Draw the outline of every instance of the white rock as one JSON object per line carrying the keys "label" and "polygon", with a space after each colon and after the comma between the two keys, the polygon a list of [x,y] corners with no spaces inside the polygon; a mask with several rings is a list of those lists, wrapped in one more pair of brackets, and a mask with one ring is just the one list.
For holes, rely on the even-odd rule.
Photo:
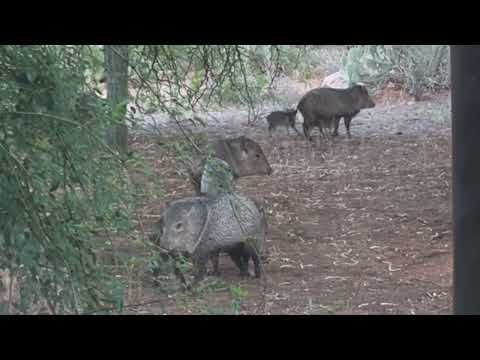
{"label": "white rock", "polygon": [[348,86],[348,79],[347,81],[346,76],[342,71],[338,71],[338,72],[332,74],[328,76],[324,79],[322,83],[322,87],[338,88],[340,89],[349,87]]}

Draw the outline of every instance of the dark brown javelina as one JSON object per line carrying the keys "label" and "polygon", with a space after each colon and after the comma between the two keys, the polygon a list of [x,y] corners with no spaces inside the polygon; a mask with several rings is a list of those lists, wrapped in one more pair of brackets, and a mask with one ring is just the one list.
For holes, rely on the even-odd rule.
{"label": "dark brown javelina", "polygon": [[324,129],[331,129],[334,127],[333,135],[337,135],[340,120],[343,116],[348,137],[350,138],[350,125],[352,118],[358,114],[362,109],[373,108],[375,104],[369,95],[365,86],[361,85],[355,85],[346,89],[321,88],[313,89],[303,96],[297,107],[304,119],[303,127],[304,133],[307,139],[311,140],[310,133],[314,127],[318,127],[321,134],[325,137]]}

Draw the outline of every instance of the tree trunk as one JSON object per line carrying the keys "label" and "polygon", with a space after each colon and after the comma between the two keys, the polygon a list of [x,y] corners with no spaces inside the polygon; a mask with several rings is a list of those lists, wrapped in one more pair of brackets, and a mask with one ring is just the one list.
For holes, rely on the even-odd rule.
{"label": "tree trunk", "polygon": [[128,149],[127,136],[128,138],[128,130],[124,120],[127,111],[128,93],[128,45],[105,45],[104,48],[105,63],[107,75],[107,98],[110,102],[112,106],[114,116],[117,117],[118,124],[107,135],[107,143],[122,153],[127,153]]}

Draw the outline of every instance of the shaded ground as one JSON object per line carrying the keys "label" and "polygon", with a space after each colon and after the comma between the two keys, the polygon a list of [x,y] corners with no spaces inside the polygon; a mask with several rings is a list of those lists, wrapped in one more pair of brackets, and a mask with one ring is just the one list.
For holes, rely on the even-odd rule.
{"label": "shaded ground", "polygon": [[[133,313],[180,314],[223,313],[272,314],[451,314],[452,296],[452,227],[450,205],[450,184],[451,152],[448,93],[434,100],[419,103],[377,107],[361,113],[352,122],[352,140],[346,138],[342,122],[339,138],[327,146],[319,141],[310,146],[296,134],[285,135],[281,130],[270,139],[262,122],[250,128],[243,121],[229,121],[227,114],[221,124],[211,124],[206,130],[210,137],[247,135],[261,144],[274,170],[273,176],[244,178],[239,181],[239,191],[264,200],[270,228],[267,240],[268,261],[264,266],[266,276],[262,280],[253,279],[241,280],[233,264],[225,257],[221,259],[221,279],[209,278],[203,291],[193,296],[173,291],[165,292],[165,285],[172,277],[160,277],[156,286],[151,275],[144,273],[131,285],[129,303],[155,302],[149,305],[128,308]],[[146,199],[141,227],[147,231],[164,208],[164,201],[192,195],[191,187],[173,168],[171,159],[161,153],[153,138],[139,135],[132,138],[132,147],[147,156],[166,193],[165,199]],[[175,131],[165,125],[161,134],[172,135]]]}

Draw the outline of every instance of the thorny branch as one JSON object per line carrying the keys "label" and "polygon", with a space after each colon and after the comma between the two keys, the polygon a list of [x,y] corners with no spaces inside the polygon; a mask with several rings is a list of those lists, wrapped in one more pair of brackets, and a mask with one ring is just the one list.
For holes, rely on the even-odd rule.
{"label": "thorny branch", "polygon": [[[202,154],[201,150],[189,135],[179,119],[179,115],[189,112],[195,113],[199,110],[207,112],[213,100],[220,106],[225,99],[224,88],[230,86],[243,103],[247,105],[249,123],[252,118],[256,119],[260,115],[255,111],[256,101],[253,93],[259,91],[248,77],[256,71],[269,74],[269,88],[281,71],[280,58],[281,48],[277,46],[270,46],[270,57],[265,60],[268,64],[256,64],[253,58],[253,50],[241,45],[225,46],[196,45],[188,46],[147,45],[142,47],[133,48],[129,64],[135,76],[141,81],[134,99],[135,105],[141,113],[145,113],[145,107],[140,103],[146,101],[171,117],[183,135],[198,153]],[[193,117],[194,120],[188,119],[194,123],[199,122],[198,118]]]}

